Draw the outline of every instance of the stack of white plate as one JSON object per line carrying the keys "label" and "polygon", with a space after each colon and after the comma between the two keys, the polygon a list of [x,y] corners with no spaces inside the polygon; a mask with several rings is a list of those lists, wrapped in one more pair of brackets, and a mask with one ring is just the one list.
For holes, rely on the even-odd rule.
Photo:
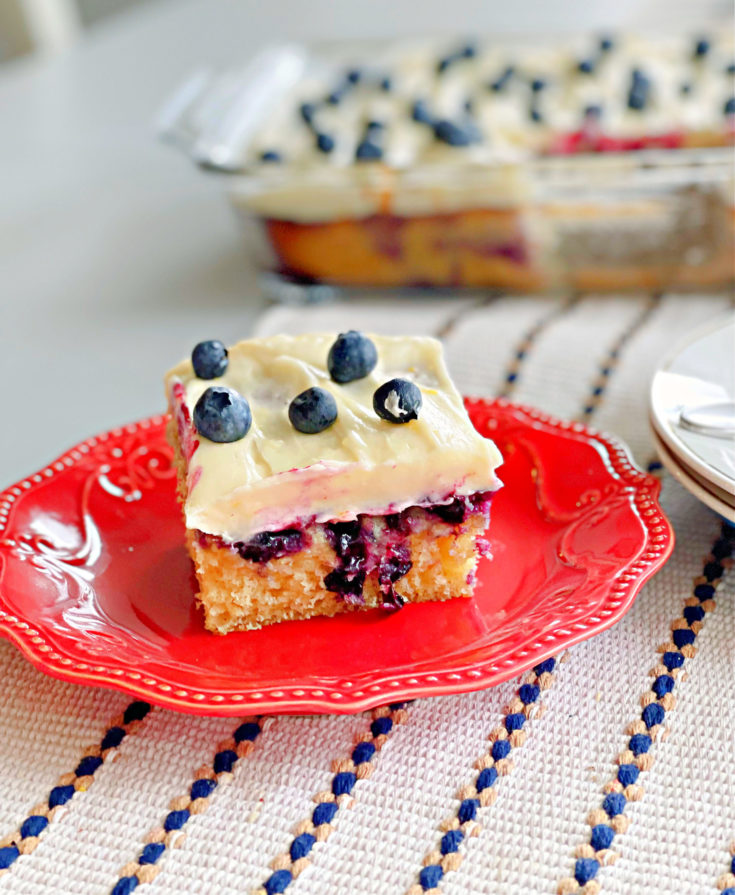
{"label": "stack of white plate", "polygon": [[686,343],[678,346],[661,362],[653,379],[651,390],[651,421],[655,441],[662,463],[680,483],[707,505],[729,521],[735,522],[735,320],[731,317],[724,321],[720,319],[693,333]]}

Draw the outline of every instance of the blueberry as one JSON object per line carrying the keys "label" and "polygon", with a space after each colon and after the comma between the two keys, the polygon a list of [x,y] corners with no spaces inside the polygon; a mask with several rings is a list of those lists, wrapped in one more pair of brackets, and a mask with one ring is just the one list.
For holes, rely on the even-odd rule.
{"label": "blueberry", "polygon": [[463,58],[474,58],[477,54],[477,48],[474,44],[468,43],[461,49],[459,55]]}
{"label": "blueberry", "polygon": [[378,359],[377,350],[373,342],[361,333],[350,329],[347,333],[340,334],[330,348],[327,360],[327,365],[331,378],[336,382],[345,383],[364,378],[375,368]]}
{"label": "blueberry", "polygon": [[602,107],[599,105],[589,105],[585,108],[584,113],[585,117],[588,118],[599,119],[602,114]]}
{"label": "blueberry", "polygon": [[498,79],[490,84],[489,86],[492,91],[497,92],[504,90],[510,80],[513,76],[515,72],[514,68],[511,66],[507,66]]}
{"label": "blueberry", "polygon": [[709,54],[711,46],[709,40],[704,38],[697,39],[694,49],[694,54],[695,58],[702,58]]}
{"label": "blueberry", "polygon": [[345,85],[338,87],[329,94],[326,99],[327,103],[331,105],[337,105],[341,102],[345,95],[346,91]]}
{"label": "blueberry", "polygon": [[221,386],[208,387],[200,397],[195,406],[193,414],[194,424],[199,434],[211,441],[219,443],[227,443],[239,440],[245,436],[251,427],[252,417],[250,407],[246,399],[234,390]]}
{"label": "blueberry", "polygon": [[535,123],[540,123],[543,121],[543,117],[539,109],[533,106],[529,109],[529,116],[531,120]]}
{"label": "blueberry", "polygon": [[448,504],[439,504],[428,507],[427,511],[437,516],[444,521],[451,524],[460,524],[464,521],[467,509],[466,502],[463,498],[458,498]]}
{"label": "blueberry", "polygon": [[449,69],[449,68],[455,60],[455,57],[450,55],[442,58],[438,60],[436,68],[437,74],[442,74]]}
{"label": "blueberry", "polygon": [[629,91],[627,104],[630,109],[639,111],[645,108],[647,104],[650,87],[650,81],[638,68],[632,71],[632,82]]}
{"label": "blueberry", "polygon": [[385,128],[385,123],[376,119],[372,119],[367,122],[366,129],[368,133],[378,134],[382,132]]}
{"label": "blueberry", "polygon": [[361,80],[362,76],[362,72],[358,69],[353,69],[348,72],[346,76],[347,80],[350,84],[357,84]]}
{"label": "blueberry", "polygon": [[735,75],[735,62],[731,62],[727,67],[726,70],[726,74],[731,75]]}
{"label": "blueberry", "polygon": [[546,81],[541,78],[534,78],[531,83],[531,90],[535,93],[539,92],[546,87]]}
{"label": "blueberry", "polygon": [[318,133],[316,137],[316,145],[319,150],[320,151],[326,154],[330,153],[334,149],[335,143],[334,139],[330,135],[323,133]]}
{"label": "blueberry", "polygon": [[388,422],[399,424],[405,423],[417,419],[419,410],[422,404],[422,397],[420,389],[413,383],[405,379],[395,378],[381,385],[375,392],[373,398],[373,407],[377,415]]}
{"label": "blueberry", "polygon": [[684,96],[689,95],[692,91],[692,84],[688,82],[685,82],[680,85],[680,94]]}
{"label": "blueberry", "polygon": [[199,342],[192,351],[191,359],[196,376],[201,379],[210,380],[222,376],[228,367],[228,351],[222,342],[217,340]]}
{"label": "blueberry", "polygon": [[605,36],[600,39],[599,44],[599,48],[601,52],[608,52],[613,49],[614,45],[614,41],[610,36]]}
{"label": "blueberry", "polygon": [[289,420],[296,430],[305,434],[316,434],[330,427],[337,419],[337,405],[332,395],[323,389],[316,387],[312,387],[303,392],[293,399],[288,409]]}
{"label": "blueberry", "polygon": [[723,109],[725,115],[735,115],[735,96],[728,99],[724,105],[724,111]]}
{"label": "blueberry", "polygon": [[393,86],[392,79],[388,76],[384,76],[380,81],[380,89],[385,92],[390,92]]}
{"label": "blueberry", "polygon": [[640,111],[646,106],[647,95],[644,91],[640,91],[631,89],[628,98],[628,107],[633,110]]}
{"label": "blueberry", "polygon": [[302,119],[305,123],[310,125],[313,121],[314,115],[316,111],[316,106],[312,103],[305,102],[300,105],[299,112]]}
{"label": "blueberry", "polygon": [[282,161],[282,157],[280,153],[274,150],[267,150],[262,152],[260,158],[262,162],[277,163]]}
{"label": "blueberry", "polygon": [[263,563],[299,552],[304,548],[306,541],[303,531],[296,529],[287,529],[277,532],[266,531],[258,533],[247,542],[237,542],[234,546],[242,558],[254,562]]}
{"label": "blueberry", "polygon": [[420,99],[415,101],[412,107],[411,114],[412,119],[417,122],[431,125],[435,122],[429,110],[429,106],[425,100]]}
{"label": "blueberry", "polygon": [[595,64],[594,60],[590,59],[584,59],[579,62],[577,66],[578,72],[584,74],[592,74],[595,68]]}
{"label": "blueberry", "polygon": [[447,119],[443,119],[436,122],[434,126],[434,132],[437,139],[452,146],[467,146],[474,142],[473,135],[470,129],[461,126]]}
{"label": "blueberry", "polygon": [[379,160],[382,158],[383,152],[380,146],[368,139],[365,139],[359,143],[355,154],[355,158],[360,161],[366,161]]}

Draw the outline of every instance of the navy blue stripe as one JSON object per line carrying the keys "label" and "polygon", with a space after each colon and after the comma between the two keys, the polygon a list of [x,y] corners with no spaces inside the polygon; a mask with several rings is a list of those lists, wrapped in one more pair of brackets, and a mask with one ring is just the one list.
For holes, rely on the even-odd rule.
{"label": "navy blue stripe", "polygon": [[[705,617],[706,610],[703,606],[684,607],[682,616],[688,627],[672,630],[675,649],[663,652],[662,663],[669,672],[682,667],[686,658],[681,649],[696,642],[697,635],[691,626]],[[653,742],[650,730],[664,723],[666,716],[665,708],[657,702],[652,702],[643,708],[641,716],[646,732],[635,733],[629,738],[628,748],[636,757],[649,752]],[[735,527],[725,523],[712,548],[713,556],[719,554],[721,560],[731,556],[735,551]],[[596,877],[601,865],[596,858],[585,857],[577,859],[573,876],[581,887]],[[590,843],[595,851],[610,847],[616,835],[615,830],[606,823],[594,825],[591,832]],[[623,793],[614,792],[604,796],[602,808],[610,820],[626,811],[627,799]],[[653,694],[658,700],[675,689],[676,679],[668,672],[656,676],[651,688]],[[633,764],[619,764],[617,779],[624,788],[638,780],[638,767]],[[719,561],[708,559],[704,567],[705,577],[712,581],[722,576],[725,570]],[[716,589],[712,584],[694,586],[693,594],[702,604],[713,598]]]}
{"label": "navy blue stripe", "polygon": [[508,398],[516,388],[521,378],[522,369],[526,362],[539,336],[552,324],[571,310],[579,301],[581,295],[575,294],[560,302],[555,302],[552,310],[545,313],[529,328],[513,349],[512,357],[503,376],[503,384],[497,395],[502,398]]}
{"label": "navy blue stripe", "polygon": [[580,420],[587,421],[591,417],[604,396],[626,346],[633,336],[637,334],[660,304],[661,294],[653,294],[636,317],[625,329],[611,347],[600,366],[598,374],[593,383],[587,400],[580,415]]}
{"label": "navy blue stripe", "polygon": [[[235,744],[255,741],[262,731],[260,718],[239,724],[233,733]],[[223,749],[216,753],[213,760],[213,768],[216,774],[231,772],[238,760],[238,754],[233,749]],[[166,844],[162,842],[148,843],[140,853],[137,862],[140,866],[155,865],[166,852]],[[189,809],[185,808],[180,810],[172,810],[165,816],[162,827],[168,833],[181,830],[188,822],[191,816]],[[192,783],[189,794],[191,801],[202,798],[208,798],[218,786],[218,781],[206,777],[197,779]],[[128,895],[141,883],[136,875],[120,876],[112,888],[111,895]]]}
{"label": "navy blue stripe", "polygon": [[[20,843],[24,840],[39,836],[49,826],[49,818],[42,814],[28,816],[22,823],[14,840],[10,845],[0,848],[0,870],[8,870],[20,856]],[[102,752],[120,745],[128,732],[124,727],[112,726],[106,732],[98,748],[98,754],[86,756],[79,761],[73,773],[78,778],[93,776],[103,764]],[[73,784],[56,785],[50,792],[47,798],[48,811],[68,803],[74,796],[77,791]],[[151,705],[141,701],[133,701],[125,710],[122,721],[126,726],[133,722],[142,720],[151,711]]]}

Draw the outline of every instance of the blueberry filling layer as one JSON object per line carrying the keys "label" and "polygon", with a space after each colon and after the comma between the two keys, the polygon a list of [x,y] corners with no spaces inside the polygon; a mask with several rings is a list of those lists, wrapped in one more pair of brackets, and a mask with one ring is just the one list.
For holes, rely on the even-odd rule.
{"label": "blueberry filling layer", "polygon": [[364,604],[363,591],[366,576],[367,550],[367,541],[360,519],[351,522],[326,524],[326,535],[338,558],[339,566],[328,574],[323,581],[326,589],[339,595],[348,602],[360,605]]}
{"label": "blueberry filling layer", "polygon": [[[431,514],[447,525],[460,526],[473,514],[482,513],[487,517],[493,492],[478,492],[424,507],[416,506],[378,517],[360,516],[354,521],[324,524],[321,528],[337,559],[336,567],[324,577],[324,587],[352,605],[364,605],[364,588],[368,575],[375,573],[382,598],[382,609],[399,610],[406,601],[395,589],[395,584],[412,569],[411,552],[406,540],[419,522],[421,512]],[[229,543],[218,537],[198,531],[198,541],[204,546],[212,543],[235,550],[243,559],[260,564],[298,553],[311,545],[308,523],[307,530],[296,528],[261,532],[246,541]],[[482,550],[483,542],[478,538],[477,546]]]}
{"label": "blueberry filling layer", "polygon": [[405,598],[396,592],[394,586],[395,582],[406,575],[412,566],[409,548],[404,545],[396,545],[381,559],[378,568],[378,580],[381,592],[384,598],[382,605],[384,609],[399,609],[405,604]]}
{"label": "blueberry filling layer", "polygon": [[450,503],[443,505],[439,505],[429,508],[429,512],[435,515],[445,522],[452,524],[459,524],[464,522],[466,514],[466,507],[461,498],[457,498]]}
{"label": "blueberry filling layer", "polygon": [[427,507],[427,511],[438,517],[443,521],[452,524],[460,524],[465,521],[467,514],[486,510],[492,497],[492,492],[479,492],[471,495],[457,497],[445,504],[438,504]]}
{"label": "blueberry filling layer", "polygon": [[304,532],[298,529],[286,529],[278,532],[261,532],[257,534],[247,542],[238,542],[232,545],[243,559],[259,563],[265,563],[282,557],[300,552],[308,544]]}

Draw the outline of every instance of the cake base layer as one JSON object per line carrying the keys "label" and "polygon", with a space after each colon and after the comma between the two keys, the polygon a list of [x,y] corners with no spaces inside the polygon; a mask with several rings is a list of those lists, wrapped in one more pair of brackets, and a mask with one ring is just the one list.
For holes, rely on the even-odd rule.
{"label": "cake base layer", "polygon": [[265,533],[264,539],[242,544],[226,544],[213,537],[192,531],[187,532],[188,549],[195,565],[206,628],[221,635],[232,631],[253,629],[281,621],[333,615],[358,609],[375,608],[398,609],[406,602],[437,601],[471,596],[477,559],[477,544],[487,527],[489,498],[484,496],[484,505],[475,509],[465,500],[447,506],[460,509],[461,521],[445,521],[436,513],[452,514],[453,510],[412,508],[395,516],[373,517],[361,516],[356,522],[309,526],[278,533]]}
{"label": "cake base layer", "polygon": [[265,221],[267,236],[276,255],[282,273],[291,277],[346,285],[415,286],[496,286],[524,291],[541,288],[545,282],[524,226],[522,212],[511,209],[469,209],[462,212],[404,217],[391,214],[376,214],[366,218],[307,223],[271,219]]}

